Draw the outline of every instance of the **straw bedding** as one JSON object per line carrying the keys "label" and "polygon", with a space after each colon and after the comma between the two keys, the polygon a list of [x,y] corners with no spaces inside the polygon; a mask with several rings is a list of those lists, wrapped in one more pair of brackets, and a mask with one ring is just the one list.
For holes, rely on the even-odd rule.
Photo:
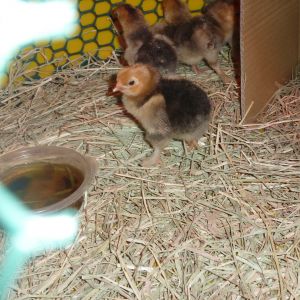
{"label": "straw bedding", "polygon": [[[182,65],[178,72],[201,86],[211,97],[215,109],[209,131],[201,141],[199,150],[191,152],[181,141],[173,141],[164,152],[163,166],[149,169],[140,166],[140,160],[153,151],[143,138],[143,132],[125,112],[117,99],[105,95],[107,88],[106,78],[120,68],[117,61],[113,59],[106,63],[92,62],[86,66],[65,70],[47,79],[31,82],[15,88],[12,83],[1,93],[0,122],[0,152],[5,153],[24,145],[48,144],[68,147],[96,158],[99,165],[98,172],[81,212],[81,227],[75,244],[67,250],[47,253],[30,261],[12,288],[10,299],[188,299],[300,299],[300,293],[300,243],[299,217],[300,201],[300,100],[300,78],[296,78],[276,92],[272,103],[257,124],[242,125],[238,89],[236,83],[224,86],[213,72],[207,69],[198,77]],[[227,55],[223,53],[223,67],[233,78],[233,70]]]}

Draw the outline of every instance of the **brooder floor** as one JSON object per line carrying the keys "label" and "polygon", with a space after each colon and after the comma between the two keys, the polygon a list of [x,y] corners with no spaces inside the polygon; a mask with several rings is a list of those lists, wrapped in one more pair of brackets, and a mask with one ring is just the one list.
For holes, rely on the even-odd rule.
{"label": "brooder floor", "polygon": [[[106,95],[107,86],[105,78],[119,69],[118,64],[113,60],[107,63],[93,64],[80,68],[66,70],[50,78],[32,82],[17,88],[10,84],[0,97],[0,153],[5,153],[22,146],[42,144],[65,146],[96,158],[99,166],[96,178],[90,188],[86,202],[81,214],[81,227],[75,244],[66,251],[51,252],[32,260],[20,273],[19,280],[13,285],[9,299],[143,299],[147,300],[170,299],[300,299],[300,293],[300,220],[300,77],[279,89],[273,103],[257,124],[243,125],[240,118],[239,92],[235,83],[224,86],[213,72],[205,68],[201,75],[197,76],[184,66],[177,71],[207,90],[214,104],[214,115],[208,132],[202,140],[200,149],[191,153],[180,141],[173,141],[164,153],[163,166],[149,169],[140,166],[140,160],[152,151],[143,138],[143,132],[129,116],[125,114],[118,100]],[[232,67],[224,54],[223,65],[227,74],[233,76]]]}

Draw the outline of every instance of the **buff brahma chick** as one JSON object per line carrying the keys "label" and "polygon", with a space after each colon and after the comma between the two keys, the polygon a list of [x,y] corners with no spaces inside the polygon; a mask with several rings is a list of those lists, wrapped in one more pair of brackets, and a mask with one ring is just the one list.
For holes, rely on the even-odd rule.
{"label": "buff brahma chick", "polygon": [[198,147],[198,140],[207,130],[210,119],[211,111],[211,103],[206,93],[199,87],[186,79],[162,77],[157,69],[149,65],[139,64],[134,65],[123,69],[117,74],[117,83],[114,92],[119,91],[123,94],[122,101],[126,110],[138,121],[145,130],[146,134],[145,138],[151,144],[154,149],[153,155],[143,161],[143,166],[147,167],[159,164],[162,150],[167,146],[171,139],[178,139],[186,141],[191,147]]}

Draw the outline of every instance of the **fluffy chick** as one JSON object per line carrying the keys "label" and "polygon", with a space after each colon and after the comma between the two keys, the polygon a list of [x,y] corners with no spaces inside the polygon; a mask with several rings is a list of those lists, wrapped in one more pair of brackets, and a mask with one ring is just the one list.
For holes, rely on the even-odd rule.
{"label": "fluffy chick", "polygon": [[143,161],[143,166],[157,165],[160,161],[160,155],[163,149],[167,146],[171,139],[178,139],[185,140],[190,146],[197,147],[197,141],[207,130],[211,112],[211,106],[210,101],[207,95],[202,89],[186,79],[161,77],[159,71],[151,66],[140,64],[137,64],[123,69],[117,74],[117,84],[114,91],[119,91],[123,93],[122,100],[125,108],[141,125],[145,129],[146,135],[146,140],[151,144],[154,149],[153,155]]}
{"label": "fluffy chick", "polygon": [[122,28],[122,33],[126,43],[126,47],[124,57],[130,66],[135,63],[141,63],[150,64],[161,69],[165,69],[171,72],[175,72],[177,63],[177,58],[176,51],[172,42],[165,36],[158,34],[153,34],[150,30],[142,13],[138,8],[134,8],[128,4],[121,4],[112,11],[112,19],[115,20],[117,19]]}
{"label": "fluffy chick", "polygon": [[232,40],[236,24],[237,24],[238,2],[237,0],[217,0],[207,5],[203,10],[204,14],[214,19],[219,25],[222,31],[223,35],[223,43],[228,43],[232,46]]}
{"label": "fluffy chick", "polygon": [[168,12],[161,21],[155,24],[150,28],[153,33],[157,33],[164,34],[164,30],[167,25],[178,25],[185,22],[189,21],[192,17],[192,16],[187,5],[180,0],[164,0],[161,4],[163,11],[167,11]]}
{"label": "fluffy chick", "polygon": [[[193,70],[197,73],[199,73],[198,64],[204,59],[208,64],[220,77],[225,83],[230,81],[230,80],[221,68],[218,59],[218,54],[224,43],[224,35],[222,29],[217,21],[210,16],[202,15],[198,16],[192,17],[186,21],[178,23],[168,23],[160,32],[170,38],[174,42],[179,61],[192,66]],[[166,20],[172,21],[174,13],[169,5],[168,6],[170,0],[163,0],[162,4],[164,16]],[[181,5],[185,6],[188,10],[186,3],[181,2]]]}
{"label": "fluffy chick", "polygon": [[180,0],[164,0],[161,5],[163,10],[168,12],[164,17],[166,23],[169,24],[173,24],[175,25],[189,21],[192,17],[192,16],[187,5]]}

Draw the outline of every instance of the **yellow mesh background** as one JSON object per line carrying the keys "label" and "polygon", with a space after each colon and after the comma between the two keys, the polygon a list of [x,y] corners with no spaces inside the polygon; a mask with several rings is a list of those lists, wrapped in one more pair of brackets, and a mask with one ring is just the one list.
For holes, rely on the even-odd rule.
{"label": "yellow mesh background", "polygon": [[[128,0],[124,1],[120,0],[79,0],[78,5],[79,22],[72,35],[66,40],[49,40],[29,45],[22,50],[18,57],[20,62],[12,64],[4,77],[0,78],[0,85],[4,86],[7,82],[10,75],[17,84],[29,78],[44,78],[49,76],[58,70],[69,65],[77,65],[83,63],[87,56],[92,56],[102,60],[108,58],[112,53],[112,51],[119,48],[118,40],[114,33],[113,27],[109,15],[112,9],[119,3],[125,2],[130,4],[135,7],[139,7],[143,12],[148,23],[151,25],[155,24],[162,16],[162,11],[160,1],[154,0]],[[204,5],[205,0],[184,0],[188,5],[192,13],[198,13]],[[14,77],[15,69],[18,69],[18,75]]]}

